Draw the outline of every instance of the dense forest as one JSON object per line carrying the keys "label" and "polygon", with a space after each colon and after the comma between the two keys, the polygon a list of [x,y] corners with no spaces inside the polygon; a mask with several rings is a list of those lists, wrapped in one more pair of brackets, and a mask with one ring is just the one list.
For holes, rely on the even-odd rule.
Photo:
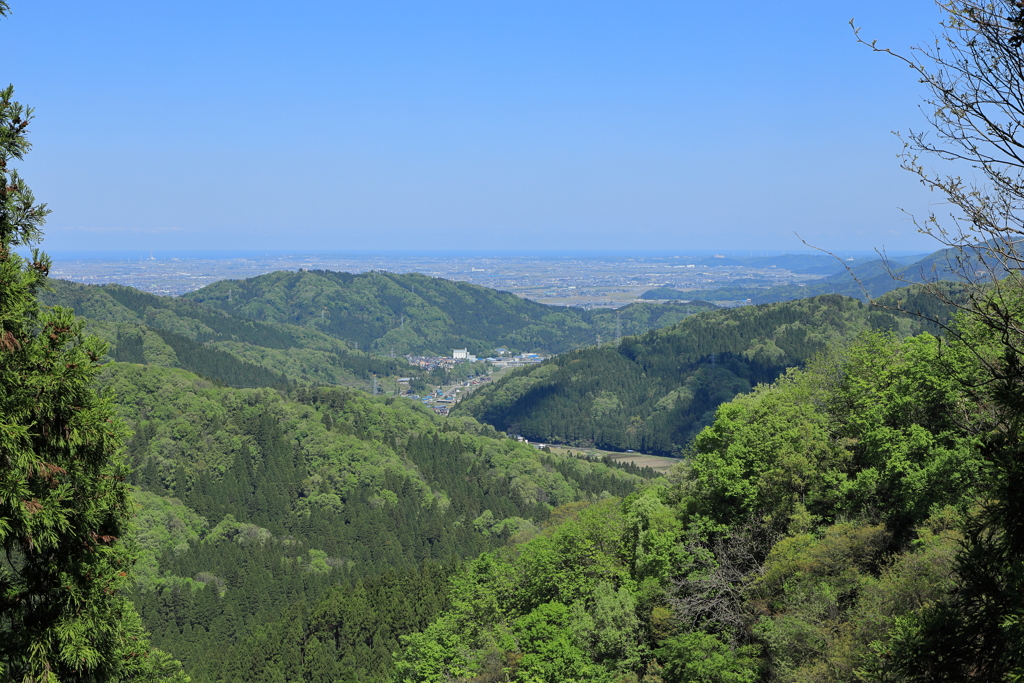
{"label": "dense forest", "polygon": [[[470,347],[485,357],[501,346],[514,351],[567,350],[670,325],[698,312],[718,308],[707,302],[664,306],[654,303],[637,303],[616,311],[548,307],[496,290],[423,276],[370,273],[359,275],[306,271],[297,273],[274,273],[247,281],[224,281],[194,294],[202,303],[179,297],[162,297],[119,285],[85,285],[57,280],[41,293],[42,304],[72,307],[86,322],[88,330],[108,343],[113,360],[183,368],[231,387],[286,387],[300,385],[343,385],[369,388],[373,376],[393,378],[417,373],[400,356],[406,353],[451,354],[451,349]],[[271,290],[267,299],[245,299],[247,289],[283,287],[289,296]],[[463,373],[450,377],[443,373],[419,379],[436,385],[460,378]],[[208,296],[227,290],[226,303]]]}
{"label": "dense forest", "polygon": [[89,332],[98,336],[109,344],[111,358],[119,361],[183,368],[229,386],[242,387],[272,386],[282,388],[298,384],[337,384],[369,387],[372,375],[395,376],[408,374],[410,368],[404,360],[381,357],[358,351],[341,341],[314,329],[290,325],[247,320],[179,298],[158,296],[120,285],[93,286],[55,280],[41,294],[41,303],[71,307],[85,321]]}
{"label": "dense forest", "polygon": [[[922,319],[864,305],[858,301],[834,294],[804,300],[701,313],[672,326],[611,344],[565,353],[534,367],[517,370],[461,402],[455,411],[537,441],[674,455],[678,455],[700,429],[709,424],[718,405],[760,383],[771,382],[789,367],[798,366],[830,346],[849,341],[866,330],[889,330],[906,335],[930,325]],[[915,307],[924,303],[920,294],[905,292],[892,297],[912,297]]]}
{"label": "dense forest", "polygon": [[615,310],[548,306],[480,286],[412,273],[371,272],[355,274],[326,271],[276,272],[242,281],[220,281],[184,296],[189,300],[253,321],[284,323],[316,329],[361,349],[389,355],[449,355],[452,348],[466,348],[479,357],[493,356],[498,346],[514,351],[558,353],[616,338],[620,334],[638,334],[678,322],[690,314],[715,308],[712,303],[662,305],[640,302]]}
{"label": "dense forest", "polygon": [[407,637],[397,664],[400,681],[650,681],[679,682],[978,680],[1017,680],[1024,670],[1021,625],[1020,527],[1010,473],[1019,471],[1020,371],[983,383],[1006,350],[1000,332],[963,319],[953,340],[942,341],[927,333],[903,339],[890,332],[865,332],[851,345],[830,347],[806,365],[719,406],[713,423],[696,436],[685,464],[625,498],[580,505],[528,542],[487,552],[455,573],[448,605],[423,632]]}
{"label": "dense forest", "polygon": [[[643,477],[604,463],[561,457],[559,462],[472,420],[444,420],[410,401],[379,398],[344,388],[295,389],[285,395],[272,389],[225,389],[181,370],[116,363],[106,366],[98,379],[133,432],[126,449],[139,510],[137,541],[142,553],[136,569],[135,602],[155,645],[175,655],[196,680],[233,680],[256,667],[252,680],[308,680],[319,667],[350,680],[386,680],[398,635],[422,628],[444,602],[448,571],[460,561],[510,541],[534,536],[558,506],[628,494]],[[348,613],[360,613],[359,624],[349,623]],[[252,657],[268,658],[257,666]]]}

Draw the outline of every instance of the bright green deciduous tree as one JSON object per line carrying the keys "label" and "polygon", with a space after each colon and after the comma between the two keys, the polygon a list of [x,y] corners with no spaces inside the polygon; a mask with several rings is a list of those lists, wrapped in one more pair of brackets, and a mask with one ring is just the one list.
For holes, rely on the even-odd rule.
{"label": "bright green deciduous tree", "polygon": [[[934,281],[930,292],[962,312],[960,324],[949,331],[977,361],[974,379],[963,384],[990,423],[981,436],[987,476],[987,496],[980,513],[966,526],[966,543],[957,563],[958,582],[949,599],[932,609],[917,630],[905,623],[893,651],[886,656],[885,680],[1024,680],[1024,408],[1024,281],[1020,276],[1024,263],[1024,115],[1021,96],[1024,85],[1024,7],[1016,0],[934,0],[945,18],[934,40],[912,48],[904,56],[866,42],[872,49],[894,55],[916,72],[918,82],[926,88],[923,107],[929,126],[904,136],[903,165],[927,187],[944,195],[949,218],[929,213],[917,226],[949,249],[946,264],[934,277],[956,276],[963,284],[961,295],[946,298]],[[953,163],[934,171],[933,160]]]}

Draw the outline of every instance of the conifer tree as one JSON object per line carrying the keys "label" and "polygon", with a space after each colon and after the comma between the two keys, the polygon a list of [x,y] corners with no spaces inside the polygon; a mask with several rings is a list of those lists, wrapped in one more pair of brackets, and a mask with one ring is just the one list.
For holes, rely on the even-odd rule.
{"label": "conifer tree", "polygon": [[[124,431],[110,403],[89,387],[106,347],[98,338],[86,336],[70,308],[41,309],[35,295],[44,285],[51,261],[36,248],[48,209],[38,202],[13,165],[31,148],[26,133],[34,112],[14,100],[11,86],[0,91],[0,549],[0,680],[30,683],[63,683],[68,681],[159,680],[179,667],[161,652],[152,656],[137,616],[125,594],[133,553],[123,539],[132,507],[120,452]],[[8,14],[8,5],[0,0],[0,18]],[[15,253],[18,247],[31,249],[28,257]]]}

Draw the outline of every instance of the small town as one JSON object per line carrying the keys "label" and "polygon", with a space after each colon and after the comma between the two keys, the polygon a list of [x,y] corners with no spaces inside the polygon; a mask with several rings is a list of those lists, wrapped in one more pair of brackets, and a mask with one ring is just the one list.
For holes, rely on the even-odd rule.
{"label": "small town", "polygon": [[465,363],[476,363],[483,362],[482,370],[486,373],[473,376],[460,383],[446,386],[439,386],[433,391],[425,395],[414,393],[409,387],[412,377],[399,378],[399,385],[402,390],[403,395],[413,400],[417,400],[430,407],[439,415],[447,415],[453,406],[479,386],[492,381],[491,373],[503,374],[507,370],[541,363],[546,357],[535,353],[529,353],[510,355],[508,349],[501,347],[494,351],[499,355],[481,359],[467,351],[469,349],[453,349],[451,356],[434,357],[430,356],[406,356],[409,364],[426,372],[437,370],[449,372],[456,366]]}

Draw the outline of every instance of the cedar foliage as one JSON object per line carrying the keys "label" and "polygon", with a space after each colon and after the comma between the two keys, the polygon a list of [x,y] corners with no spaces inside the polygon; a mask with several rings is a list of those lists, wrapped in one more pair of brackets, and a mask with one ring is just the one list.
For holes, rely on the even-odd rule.
{"label": "cedar foliage", "polygon": [[[116,680],[131,677],[164,678],[159,670],[174,676],[174,664],[160,654],[151,654],[133,607],[124,594],[134,555],[126,540],[132,508],[126,476],[128,471],[120,455],[123,431],[109,400],[99,396],[91,385],[106,347],[98,338],[86,336],[69,308],[42,309],[35,296],[44,287],[51,260],[35,247],[26,258],[13,249],[38,244],[47,208],[37,202],[14,166],[30,148],[26,133],[34,112],[14,100],[13,86],[0,91],[0,549],[0,678],[35,683]],[[0,4],[0,16],[6,15],[7,4]]]}

